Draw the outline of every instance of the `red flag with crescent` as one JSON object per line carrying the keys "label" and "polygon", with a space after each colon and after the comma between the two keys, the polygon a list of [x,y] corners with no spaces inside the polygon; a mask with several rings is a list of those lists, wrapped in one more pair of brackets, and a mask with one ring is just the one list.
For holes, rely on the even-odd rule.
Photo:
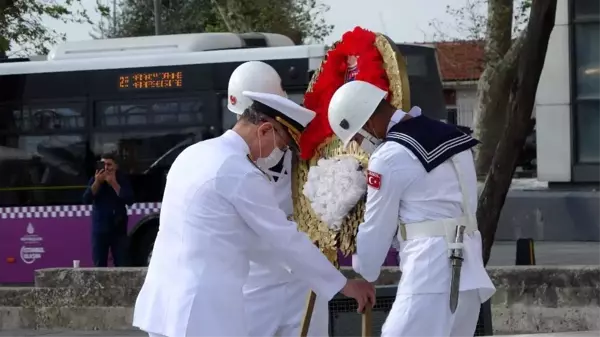
{"label": "red flag with crescent", "polygon": [[368,186],[378,190],[381,186],[381,174],[368,170],[367,176],[367,180]]}

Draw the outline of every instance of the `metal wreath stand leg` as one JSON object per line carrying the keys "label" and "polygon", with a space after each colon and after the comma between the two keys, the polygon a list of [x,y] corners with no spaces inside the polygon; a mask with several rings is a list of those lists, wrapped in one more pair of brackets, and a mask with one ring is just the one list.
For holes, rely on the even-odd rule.
{"label": "metal wreath stand leg", "polygon": [[[358,228],[363,219],[365,207],[365,200],[360,200],[345,218],[339,230],[335,231],[331,230],[312,209],[311,202],[303,193],[303,188],[308,178],[308,173],[311,167],[317,165],[318,160],[322,158],[335,158],[341,156],[353,156],[360,162],[363,167],[367,166],[369,156],[354,142],[346,149],[337,137],[333,136],[324,140],[316,150],[312,158],[308,160],[303,160],[294,155],[292,178],[293,217],[298,226],[299,230],[305,232],[322,251],[332,264],[338,267],[338,250],[346,256],[355,252],[356,243],[355,239]],[[383,66],[389,81],[390,102],[395,106],[406,111],[410,111],[410,91],[405,59],[393,41],[383,34],[374,33],[376,36],[374,46],[381,55],[383,60]],[[305,313],[301,324],[300,337],[307,337],[317,295],[312,290],[307,298]],[[362,315],[362,337],[372,337],[372,308],[368,305]],[[327,62],[327,57],[315,72],[309,84],[307,92],[312,92],[314,85],[323,69],[323,64]],[[331,49],[335,48],[341,40],[332,45]],[[311,110],[315,107],[305,106]],[[347,58],[350,65],[351,58]]]}
{"label": "metal wreath stand leg", "polygon": [[[312,291],[308,294],[306,306],[305,313],[301,323],[300,337],[307,337],[310,325],[316,299],[316,294]],[[367,306],[362,314],[362,320],[361,337],[372,337],[372,308],[369,306]]]}
{"label": "metal wreath stand leg", "polygon": [[300,334],[301,337],[307,337],[313,312],[316,299],[316,295],[312,290],[308,295],[305,312],[304,316],[302,320]]}

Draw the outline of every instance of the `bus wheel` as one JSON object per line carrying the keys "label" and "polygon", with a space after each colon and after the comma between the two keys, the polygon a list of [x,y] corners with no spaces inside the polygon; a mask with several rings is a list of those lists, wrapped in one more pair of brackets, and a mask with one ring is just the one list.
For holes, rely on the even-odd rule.
{"label": "bus wheel", "polygon": [[148,224],[141,233],[135,236],[135,240],[132,242],[131,253],[132,266],[137,267],[143,267],[148,266],[154,245],[155,240],[158,232],[158,226]]}

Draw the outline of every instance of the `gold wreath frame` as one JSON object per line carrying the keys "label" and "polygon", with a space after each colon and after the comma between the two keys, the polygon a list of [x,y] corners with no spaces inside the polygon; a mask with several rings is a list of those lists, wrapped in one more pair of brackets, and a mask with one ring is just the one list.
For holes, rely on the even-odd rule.
{"label": "gold wreath frame", "polygon": [[[335,266],[339,267],[337,250],[339,249],[346,256],[355,252],[355,239],[358,228],[363,219],[365,208],[365,200],[360,201],[343,222],[339,232],[331,230],[327,226],[312,209],[309,201],[303,194],[303,187],[306,182],[310,167],[315,166],[320,158],[330,158],[341,155],[351,155],[355,157],[367,168],[369,156],[355,142],[351,143],[348,149],[344,150],[342,143],[334,134],[319,145],[312,158],[308,160],[303,160],[296,156],[293,163],[292,178],[293,217],[298,225],[299,230],[308,234],[310,238],[321,250],[324,254]],[[410,91],[405,59],[391,39],[381,33],[376,33],[375,45],[383,59],[383,65],[389,80],[391,96],[391,104],[406,111],[410,110]],[[307,92],[311,92],[327,59],[325,58],[322,62],[320,67],[316,70],[309,84]],[[335,48],[339,41],[331,47]]]}

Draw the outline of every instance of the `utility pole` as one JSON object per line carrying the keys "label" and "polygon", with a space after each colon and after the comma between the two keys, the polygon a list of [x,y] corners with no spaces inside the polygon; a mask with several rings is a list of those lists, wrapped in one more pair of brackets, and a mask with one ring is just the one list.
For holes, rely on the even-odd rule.
{"label": "utility pole", "polygon": [[154,19],[155,31],[155,35],[160,35],[161,29],[161,5],[160,0],[153,0],[154,6]]}
{"label": "utility pole", "polygon": [[112,34],[114,38],[116,36],[117,26],[117,19],[116,4],[116,0],[113,0],[113,12],[112,17],[113,21],[112,28]]}

